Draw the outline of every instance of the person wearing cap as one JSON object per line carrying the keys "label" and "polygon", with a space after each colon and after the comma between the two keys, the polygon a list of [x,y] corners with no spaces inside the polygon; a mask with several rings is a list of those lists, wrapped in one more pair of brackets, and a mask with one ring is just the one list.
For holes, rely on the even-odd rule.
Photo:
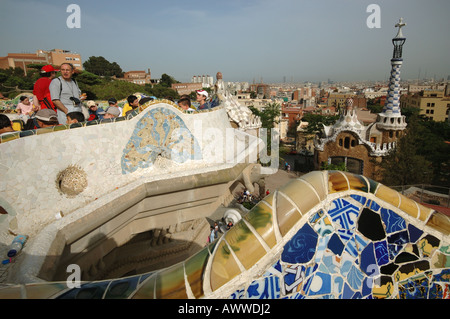
{"label": "person wearing cap", "polygon": [[104,119],[103,118],[103,114],[100,114],[100,112],[104,110],[98,110],[98,105],[95,101],[91,100],[88,100],[86,104],[88,108],[89,114],[87,121],[98,120]]}
{"label": "person wearing cap", "polygon": [[34,118],[29,119],[25,125],[23,130],[37,129],[42,128],[53,126],[55,126],[59,124],[57,114],[54,110],[48,109],[40,109],[36,114]]}
{"label": "person wearing cap", "polygon": [[119,107],[117,99],[116,99],[113,97],[108,100],[109,107],[117,107],[120,111],[121,115],[123,111],[122,107]]}
{"label": "person wearing cap", "polygon": [[208,92],[204,90],[197,90],[196,93],[196,99],[199,104],[198,110],[203,110],[210,109],[209,103],[206,101],[208,97]]}
{"label": "person wearing cap", "polygon": [[67,119],[65,114],[75,111],[82,112],[82,106],[81,101],[85,99],[85,95],[81,95],[81,91],[78,86],[77,82],[72,78],[75,71],[74,67],[71,63],[65,62],[60,66],[61,76],[54,78],[50,84],[49,88],[53,104],[58,108],[58,120],[60,124],[66,124]]}
{"label": "person wearing cap", "polygon": [[116,118],[120,116],[121,115],[120,111],[117,107],[111,106],[106,111],[100,112],[98,113],[103,114],[104,119]]}
{"label": "person wearing cap", "polygon": [[35,83],[33,89],[33,104],[36,108],[36,110],[42,109],[46,108],[56,110],[56,108],[53,103],[51,97],[49,87],[51,82],[56,76],[56,72],[60,71],[56,69],[51,65],[46,65],[41,68],[40,74],[41,76]]}

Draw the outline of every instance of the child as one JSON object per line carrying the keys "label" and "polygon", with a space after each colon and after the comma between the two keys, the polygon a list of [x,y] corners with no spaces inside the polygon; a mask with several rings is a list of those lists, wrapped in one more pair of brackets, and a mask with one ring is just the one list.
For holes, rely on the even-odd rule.
{"label": "child", "polygon": [[70,112],[66,114],[67,120],[67,124],[80,123],[85,121],[85,118],[83,113],[81,112]]}

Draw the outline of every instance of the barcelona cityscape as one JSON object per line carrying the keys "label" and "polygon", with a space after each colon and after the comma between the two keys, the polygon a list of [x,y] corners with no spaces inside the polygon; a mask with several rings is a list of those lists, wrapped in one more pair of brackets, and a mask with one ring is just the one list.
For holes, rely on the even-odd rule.
{"label": "barcelona cityscape", "polygon": [[[0,261],[0,299],[176,299],[168,311],[170,315],[224,316],[229,314],[276,315],[285,310],[284,299],[450,299],[450,125],[449,2],[439,0],[359,1],[333,0],[168,1],[132,1],[125,3],[98,1],[4,0],[0,14],[2,45],[0,49]],[[209,300],[200,305],[192,299]]]}

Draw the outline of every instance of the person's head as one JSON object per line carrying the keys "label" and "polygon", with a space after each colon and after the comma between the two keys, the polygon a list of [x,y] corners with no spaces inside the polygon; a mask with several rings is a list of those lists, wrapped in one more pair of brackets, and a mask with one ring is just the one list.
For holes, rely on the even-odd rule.
{"label": "person's head", "polygon": [[205,102],[208,97],[208,92],[204,90],[197,90],[196,92],[196,96],[197,102],[200,102],[202,104]]}
{"label": "person's head", "polygon": [[93,112],[96,112],[98,108],[98,104],[94,101],[92,100],[90,100],[86,102],[86,104],[89,110]]}
{"label": "person's head", "polygon": [[66,80],[70,80],[72,77],[74,73],[74,66],[70,63],[66,62],[62,64],[61,63],[60,69],[62,77]]}
{"label": "person's head", "polygon": [[28,96],[21,96],[20,98],[20,102],[26,105],[29,105],[30,104],[30,100]]}
{"label": "person's head", "polygon": [[113,97],[109,99],[108,102],[109,106],[117,106],[118,101]]}
{"label": "person's head", "polygon": [[41,77],[47,77],[54,78],[56,76],[56,72],[60,71],[61,70],[53,69],[55,68],[51,65],[46,65],[41,68]]}
{"label": "person's head", "polygon": [[12,124],[10,119],[7,115],[3,114],[0,113],[0,133],[3,133],[9,131],[13,131]]}
{"label": "person's head", "polygon": [[103,118],[105,119],[112,118],[116,118],[120,116],[120,109],[116,107],[111,106],[105,111],[100,113],[100,114],[104,114]]}
{"label": "person's head", "polygon": [[178,106],[185,110],[188,110],[190,108],[191,104],[190,98],[181,98],[178,102]]}
{"label": "person's head", "polygon": [[48,109],[41,109],[36,113],[35,117],[38,123],[41,128],[45,127],[54,126],[59,124],[57,116],[57,114],[54,110]]}
{"label": "person's head", "polygon": [[67,124],[80,123],[85,121],[85,118],[83,113],[81,112],[70,112],[66,114],[67,120]]}
{"label": "person's head", "polygon": [[131,95],[127,97],[127,101],[128,103],[133,109],[139,106],[139,101],[138,97],[135,96],[135,95]]}

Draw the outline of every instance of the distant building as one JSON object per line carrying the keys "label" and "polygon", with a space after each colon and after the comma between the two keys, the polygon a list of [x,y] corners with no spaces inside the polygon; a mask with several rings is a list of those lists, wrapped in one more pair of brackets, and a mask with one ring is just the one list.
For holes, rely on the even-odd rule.
{"label": "distant building", "polygon": [[320,169],[322,163],[338,165],[344,163],[347,170],[377,180],[379,177],[377,173],[378,168],[376,163],[381,163],[383,159],[390,151],[396,147],[397,140],[404,135],[404,131],[406,127],[406,121],[400,110],[400,69],[402,65],[402,47],[406,39],[402,35],[401,28],[405,25],[400,18],[400,22],[395,26],[399,28],[397,35],[392,41],[394,45],[394,53],[391,62],[391,74],[386,102],[382,111],[377,115],[375,122],[372,114],[366,112],[358,114],[359,108],[354,106],[353,99],[351,95],[346,98],[344,108],[342,105],[341,96],[329,97],[341,108],[341,117],[334,125],[324,126],[322,131],[314,137],[315,150],[314,155],[314,163],[315,169]]}
{"label": "distant building", "polygon": [[178,92],[179,95],[188,94],[188,95],[192,92],[202,89],[204,87],[202,83],[175,83],[173,84],[172,85],[172,89]]}
{"label": "distant building", "polygon": [[128,82],[140,85],[151,84],[152,84],[151,75],[150,69],[148,69],[148,72],[142,71],[129,71],[124,73],[124,77],[122,78],[117,78],[117,80],[127,81]]}
{"label": "distant building", "polygon": [[51,64],[59,67],[63,62],[68,62],[74,65],[75,69],[83,70],[81,55],[76,53],[73,53],[69,51],[60,49],[53,49],[48,51],[42,50],[38,50],[34,53],[8,53],[8,55],[4,57],[0,57],[0,69],[14,68],[18,67],[24,69],[25,74],[27,74],[28,65],[33,64]]}
{"label": "distant building", "polygon": [[407,107],[413,107],[421,109],[419,115],[423,115],[432,120],[437,121],[449,121],[450,105],[450,96],[445,96],[446,89],[437,90],[433,89],[426,89],[420,92],[412,94],[402,95],[400,99],[401,105],[402,108]]}
{"label": "distant building", "polygon": [[193,76],[191,80],[191,83],[199,83],[203,86],[201,87],[208,88],[213,86],[214,84],[214,80],[212,76],[206,75],[199,75],[197,76]]}

